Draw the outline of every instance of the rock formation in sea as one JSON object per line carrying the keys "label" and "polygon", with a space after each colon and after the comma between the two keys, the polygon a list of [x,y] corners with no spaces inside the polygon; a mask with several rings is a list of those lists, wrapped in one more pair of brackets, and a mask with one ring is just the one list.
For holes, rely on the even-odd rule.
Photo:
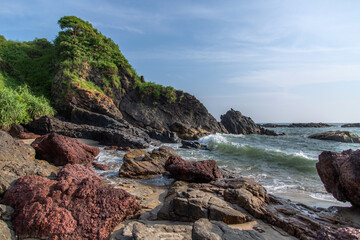
{"label": "rock formation in sea", "polygon": [[355,134],[348,131],[326,131],[328,132],[319,133],[311,135],[308,137],[311,138],[321,140],[326,140],[342,142],[349,143],[360,143],[360,137]]}
{"label": "rock formation in sea", "polygon": [[340,126],[342,127],[360,127],[360,123],[349,123],[351,124],[346,124]]}
{"label": "rock formation in sea", "polygon": [[300,123],[282,124],[278,124],[268,123],[266,124],[261,124],[262,127],[271,128],[278,128],[282,127],[295,128],[324,128],[334,126],[332,125],[331,125],[323,123]]}

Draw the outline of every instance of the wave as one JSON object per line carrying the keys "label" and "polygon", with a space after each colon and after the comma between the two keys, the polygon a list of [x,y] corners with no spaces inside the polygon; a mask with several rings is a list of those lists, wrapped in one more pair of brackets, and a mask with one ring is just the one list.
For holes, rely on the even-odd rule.
{"label": "wave", "polygon": [[315,160],[307,156],[301,151],[291,154],[283,152],[278,149],[270,149],[251,146],[245,143],[238,143],[230,141],[223,135],[218,134],[214,134],[200,139],[201,143],[207,145],[208,148],[226,157],[233,156],[231,157],[236,157],[237,161],[246,161],[253,164],[270,163],[277,166],[284,167],[297,170],[303,172],[316,173],[315,164]]}

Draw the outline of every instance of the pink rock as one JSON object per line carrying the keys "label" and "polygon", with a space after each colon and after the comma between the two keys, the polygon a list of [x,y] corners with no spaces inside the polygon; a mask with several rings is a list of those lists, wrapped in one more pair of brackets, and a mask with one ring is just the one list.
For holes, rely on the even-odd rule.
{"label": "pink rock", "polygon": [[107,165],[94,162],[93,165],[95,169],[106,171],[110,169],[108,165],[107,167]]}
{"label": "pink rock", "polygon": [[50,133],[36,139],[31,145],[36,151],[36,158],[46,160],[51,163],[58,166],[62,166],[68,163],[75,164],[83,164],[88,163],[93,161],[95,157],[99,154],[99,148],[87,145],[83,143],[76,139],[59,135],[55,133]]}
{"label": "pink rock", "polygon": [[168,158],[165,164],[165,169],[170,172],[172,176],[176,179],[182,180],[190,182],[209,182],[223,177],[223,176],[215,161],[213,160],[200,161],[194,162],[186,161],[178,156],[172,156]]}
{"label": "pink rock", "polygon": [[350,227],[344,228],[333,229],[329,227],[325,227],[327,228],[322,229],[317,232],[317,240],[356,240],[360,239],[360,230],[355,228]]}
{"label": "pink rock", "polygon": [[98,239],[102,240],[107,239],[115,226],[130,217],[140,209],[139,205],[134,196],[121,189],[116,189],[102,184],[101,178],[93,170],[78,164],[68,164],[60,171],[56,181],[36,176],[26,176],[19,179],[12,188],[7,191],[4,196],[3,203],[15,207],[15,214],[13,217],[13,225],[16,232],[20,239],[27,238],[56,239],[66,240],[89,239]]}

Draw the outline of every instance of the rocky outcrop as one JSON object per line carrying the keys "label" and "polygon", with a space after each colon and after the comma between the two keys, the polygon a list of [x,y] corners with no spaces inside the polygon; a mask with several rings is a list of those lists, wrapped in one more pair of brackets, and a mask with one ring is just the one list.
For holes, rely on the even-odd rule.
{"label": "rocky outcrop", "polygon": [[6,132],[0,131],[0,196],[2,196],[7,189],[19,178],[23,176],[30,175],[35,175],[52,178],[56,177],[58,171],[57,167],[51,165],[45,161],[35,160],[35,150],[30,146],[15,140],[8,134]]}
{"label": "rocky outcrop", "polygon": [[114,145],[122,147],[141,148],[148,148],[152,142],[148,135],[139,129],[134,128],[128,125],[120,123],[110,118],[104,116],[98,119],[109,120],[115,125],[109,123],[108,127],[101,127],[84,124],[76,124],[55,118],[43,117],[36,120],[25,125],[26,128],[38,134],[42,135],[53,132],[66,136],[76,138],[92,139],[100,142],[100,144],[107,145]]}
{"label": "rocky outcrop", "polygon": [[135,199],[135,197],[120,189],[116,189],[102,184],[101,178],[92,170],[81,165],[75,164],[73,165],[67,164],[59,173],[56,181],[36,176],[28,176],[20,178],[12,188],[8,190],[4,196],[3,202],[14,207],[15,213],[13,221],[13,225],[16,232],[21,239],[28,238],[55,239],[73,240],[78,239],[99,239],[103,240],[107,239],[113,228],[122,221],[130,217],[139,209],[139,205]]}
{"label": "rocky outcrop", "polygon": [[186,161],[180,157],[176,156],[172,156],[165,162],[165,169],[170,172],[171,176],[176,179],[191,182],[209,182],[223,177],[223,176],[215,161],[213,160],[200,161],[194,162]]}
{"label": "rocky outcrop", "polygon": [[241,112],[230,109],[225,115],[221,115],[221,122],[230,134],[261,134],[265,135],[278,136],[275,132],[271,130],[265,129],[259,126],[249,117],[247,117],[241,114]]}
{"label": "rocky outcrop", "polygon": [[317,240],[356,240],[360,239],[360,229],[353,228],[349,227],[345,228],[341,228],[337,229],[325,228],[318,231],[318,233]]}
{"label": "rocky outcrop", "polygon": [[360,143],[360,137],[350,132],[346,131],[329,131],[327,132],[319,133],[311,135],[308,137],[311,138],[321,140],[328,140],[341,142],[350,143]]}
{"label": "rocky outcrop", "polygon": [[34,139],[39,137],[41,136],[30,132],[25,132],[25,131],[24,127],[18,124],[14,124],[9,131],[9,133],[12,137],[16,138],[25,139]]}
{"label": "rocky outcrop", "polygon": [[333,194],[334,197],[340,201],[349,201],[352,205],[356,206],[360,206],[360,170],[359,166],[360,158],[360,150],[352,151],[353,150],[348,150],[341,153],[330,152],[328,151],[322,152],[319,156],[319,160],[316,164],[316,168],[321,179],[324,184],[325,188],[328,192]]}
{"label": "rocky outcrop", "polygon": [[360,127],[360,123],[352,123],[350,124],[346,124],[340,126],[342,127]]}
{"label": "rocky outcrop", "polygon": [[207,146],[201,144],[201,143],[195,141],[191,141],[183,140],[181,142],[182,146],[181,144],[180,148],[189,149],[195,149],[206,150],[210,150],[207,147]]}
{"label": "rocky outcrop", "polygon": [[156,175],[164,173],[166,171],[164,167],[166,160],[171,156],[177,156],[174,150],[168,147],[161,147],[159,149],[155,149],[150,154],[145,151],[141,150],[135,150],[132,152],[126,154],[123,159],[124,162],[119,171],[119,176],[121,177],[142,178],[146,178],[153,177]]}
{"label": "rocky outcrop", "polygon": [[300,123],[284,124],[280,124],[266,123],[268,124],[263,124],[260,126],[267,128],[282,128],[286,127],[291,128],[325,128],[333,126],[334,125],[331,125],[323,123]]}
{"label": "rocky outcrop", "polygon": [[63,166],[69,163],[72,164],[84,164],[92,162],[99,153],[100,149],[97,147],[90,146],[81,142],[78,140],[73,138],[67,137],[54,133],[50,133],[36,139],[31,145],[35,149],[36,153],[36,158],[40,159],[45,160],[57,166]]}

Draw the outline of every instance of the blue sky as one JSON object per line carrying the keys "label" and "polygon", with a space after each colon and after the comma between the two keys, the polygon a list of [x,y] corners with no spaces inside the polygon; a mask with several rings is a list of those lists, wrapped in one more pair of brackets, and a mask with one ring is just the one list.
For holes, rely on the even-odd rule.
{"label": "blue sky", "polygon": [[21,41],[44,37],[53,41],[59,30],[57,20],[64,15],[74,15],[90,22],[105,35],[112,38],[140,75],[144,75],[146,80],[166,85],[170,85],[195,95],[217,119],[229,109],[233,108],[252,118],[257,122],[360,122],[360,112],[357,107],[360,101],[360,1],[350,1],[264,0],[260,1],[229,0],[223,1],[201,0],[196,1],[184,0],[129,0],[107,1],[88,0],[66,1],[32,1],[0,0],[0,33],[8,39]]}

